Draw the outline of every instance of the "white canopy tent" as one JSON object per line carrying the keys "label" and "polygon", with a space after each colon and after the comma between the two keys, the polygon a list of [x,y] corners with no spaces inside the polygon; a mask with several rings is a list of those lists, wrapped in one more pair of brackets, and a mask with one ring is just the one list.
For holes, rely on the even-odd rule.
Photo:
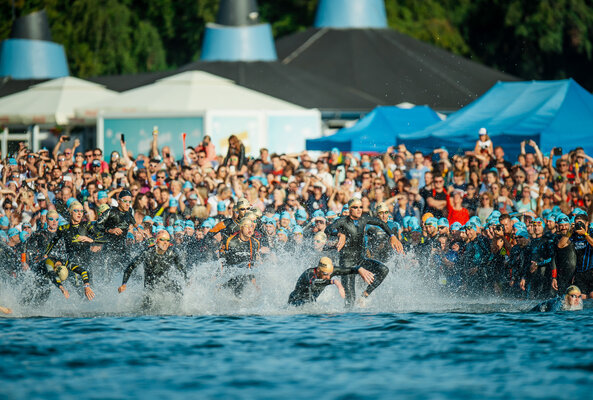
{"label": "white canopy tent", "polygon": [[200,71],[189,71],[158,80],[152,84],[144,86],[121,93],[117,98],[92,104],[88,104],[78,108],[77,115],[82,116],[89,114],[89,108],[101,110],[106,113],[114,112],[119,113],[148,112],[201,112],[214,109],[223,110],[306,110],[299,106],[241,86],[236,84],[232,81],[215,75]]}
{"label": "white canopy tent", "polygon": [[77,116],[87,116],[97,109],[97,144],[107,152],[120,149],[119,133],[125,135],[127,148],[136,154],[148,152],[153,126],[160,127],[159,141],[168,144],[176,155],[181,155],[183,146],[179,139],[182,132],[187,133],[187,146],[196,146],[206,134],[210,135],[219,153],[226,153],[227,137],[234,133],[244,141],[248,154],[256,154],[261,147],[268,147],[272,151],[292,152],[304,148],[305,139],[319,137],[321,130],[321,115],[318,110],[311,110],[238,85],[231,80],[201,71],[188,71],[156,81],[152,84],[127,91],[112,99],[83,106],[77,109]]}
{"label": "white canopy tent", "polygon": [[[73,77],[65,77],[55,79],[35,85],[24,91],[4,97],[0,99],[0,122],[5,124],[68,125],[70,119],[75,116],[75,108],[90,103],[112,99],[119,94],[114,91],[108,90],[104,86]],[[87,123],[92,123],[96,120],[94,116],[85,119]]]}

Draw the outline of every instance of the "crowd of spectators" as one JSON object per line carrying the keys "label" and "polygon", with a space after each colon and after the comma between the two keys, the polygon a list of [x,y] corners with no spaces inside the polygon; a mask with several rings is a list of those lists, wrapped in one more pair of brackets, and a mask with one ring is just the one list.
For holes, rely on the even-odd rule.
{"label": "crowd of spectators", "polygon": [[[593,159],[580,148],[563,152],[560,147],[543,154],[534,141],[523,142],[517,160],[506,159],[503,147],[495,145],[482,129],[473,151],[451,153],[445,148],[437,148],[429,154],[411,150],[401,143],[382,154],[343,153],[335,148],[326,153],[275,154],[262,147],[255,158],[246,153],[245,147],[236,136],[229,137],[227,154],[219,154],[208,135],[201,142],[187,147],[183,154],[176,156],[167,144],[159,147],[158,131],[153,132],[150,154],[131,154],[122,138],[120,151],[104,154],[101,148],[82,149],[79,142],[62,136],[55,147],[34,152],[21,142],[19,151],[3,160],[1,168],[2,189],[0,193],[0,238],[12,246],[27,240],[28,235],[47,226],[47,212],[55,208],[64,224],[68,221],[68,204],[74,198],[84,206],[84,220],[96,221],[101,204],[117,206],[118,193],[125,189],[131,191],[133,215],[139,226],[158,217],[172,234],[183,233],[186,221],[206,232],[219,221],[233,216],[233,209],[238,200],[245,197],[256,214],[278,219],[287,214],[291,219],[319,223],[325,228],[334,218],[347,213],[347,203],[353,198],[361,199],[364,213],[377,215],[378,206],[382,207],[408,252],[417,244],[432,240],[427,260],[439,260],[432,265],[442,269],[455,264],[472,235],[455,233],[476,230],[489,241],[486,247],[495,258],[493,262],[506,264],[523,237],[538,239],[535,226],[542,220],[544,230],[559,234],[549,221],[563,216],[585,215],[587,227],[593,215]],[[493,289],[504,293],[503,285],[518,289],[525,273],[512,266],[502,267]],[[289,223],[285,230],[289,240],[292,233]],[[497,245],[496,230],[501,227],[500,240]],[[449,281],[455,280],[455,273],[448,273]],[[550,237],[550,247],[558,244]],[[574,231],[574,220],[571,225],[569,235]],[[412,234],[420,231],[420,239]],[[440,274],[438,280],[447,280]]]}

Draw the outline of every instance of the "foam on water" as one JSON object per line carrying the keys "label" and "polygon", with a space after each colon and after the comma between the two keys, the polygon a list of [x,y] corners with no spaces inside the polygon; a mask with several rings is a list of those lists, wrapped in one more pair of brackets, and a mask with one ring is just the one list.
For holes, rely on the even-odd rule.
{"label": "foam on water", "polygon": [[[491,297],[468,299],[444,294],[433,279],[426,279],[419,271],[418,263],[408,255],[388,263],[390,272],[384,282],[370,297],[364,309],[347,310],[335,286],[328,286],[316,302],[297,308],[286,305],[288,297],[300,275],[305,269],[316,265],[317,260],[313,254],[303,254],[296,258],[292,256],[280,256],[274,261],[264,263],[253,269],[257,282],[257,288],[249,284],[239,300],[228,290],[219,287],[229,278],[220,272],[220,264],[216,262],[195,265],[191,268],[189,283],[181,282],[183,289],[181,300],[169,294],[155,295],[150,299],[156,306],[147,313],[158,315],[274,315],[339,313],[353,311],[397,313],[406,312],[516,312],[528,310],[534,302],[514,301]],[[132,275],[125,292],[120,294],[117,290],[121,283],[123,271],[113,272],[109,278],[106,273],[91,270],[92,287],[96,295],[94,301],[88,301],[82,294],[82,288],[73,286],[71,277],[66,285],[72,296],[67,299],[52,285],[49,300],[41,306],[26,306],[20,301],[23,291],[33,290],[32,277],[26,274],[18,280],[11,277],[1,282],[0,304],[14,309],[11,317],[31,317],[35,316],[64,317],[114,315],[135,315],[146,314],[141,307],[144,298],[143,271],[140,266]],[[357,295],[362,292],[365,283],[357,277]]]}

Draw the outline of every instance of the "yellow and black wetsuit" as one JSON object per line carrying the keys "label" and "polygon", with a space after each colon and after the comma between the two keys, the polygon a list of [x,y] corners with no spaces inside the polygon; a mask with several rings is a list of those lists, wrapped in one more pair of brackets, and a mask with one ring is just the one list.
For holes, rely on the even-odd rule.
{"label": "yellow and black wetsuit", "polygon": [[[70,271],[80,275],[85,284],[89,282],[88,271],[82,265],[87,263],[91,255],[90,246],[96,243],[103,243],[102,237],[94,231],[93,226],[90,222],[83,222],[77,225],[68,224],[59,227],[58,231],[46,248],[45,255],[49,255],[52,249],[63,238],[67,257],[65,265]],[[88,236],[96,242],[94,243],[86,243],[78,240],[79,236]],[[54,260],[48,258],[45,265],[51,265],[52,269]],[[62,282],[56,277],[57,281],[55,283],[59,286]]]}

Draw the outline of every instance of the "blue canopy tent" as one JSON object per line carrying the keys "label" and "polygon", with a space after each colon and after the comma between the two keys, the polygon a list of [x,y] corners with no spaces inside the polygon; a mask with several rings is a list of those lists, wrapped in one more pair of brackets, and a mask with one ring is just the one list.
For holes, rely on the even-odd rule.
{"label": "blue canopy tent", "polygon": [[353,127],[343,128],[331,136],[306,140],[306,150],[328,151],[335,147],[341,151],[374,152],[385,152],[389,146],[394,146],[397,142],[397,136],[402,133],[417,131],[442,120],[429,106],[417,106],[407,109],[391,106],[379,106],[357,122]]}
{"label": "blue canopy tent", "polygon": [[544,153],[555,147],[566,147],[567,150],[580,146],[587,152],[593,152],[593,96],[572,79],[555,81],[499,82],[481,97],[466,107],[449,116],[446,120],[414,133],[402,134],[398,139],[410,149],[427,152],[444,145],[451,152],[474,149],[480,127],[485,127],[495,146],[502,145],[509,159],[514,159],[520,150],[520,141],[534,139]]}

